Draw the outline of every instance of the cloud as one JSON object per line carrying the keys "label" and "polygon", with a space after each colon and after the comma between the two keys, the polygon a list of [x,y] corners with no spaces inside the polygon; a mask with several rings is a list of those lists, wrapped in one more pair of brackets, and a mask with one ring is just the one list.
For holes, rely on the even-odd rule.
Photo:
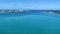
{"label": "cloud", "polygon": [[0,9],[60,9],[60,4],[59,6],[60,2],[57,0],[0,0]]}

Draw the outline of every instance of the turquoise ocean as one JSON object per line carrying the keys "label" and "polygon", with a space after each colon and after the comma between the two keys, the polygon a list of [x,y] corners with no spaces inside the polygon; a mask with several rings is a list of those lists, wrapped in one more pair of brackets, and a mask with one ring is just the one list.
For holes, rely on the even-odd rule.
{"label": "turquoise ocean", "polygon": [[59,14],[47,13],[40,11],[29,11],[27,12],[10,12],[0,13],[0,34],[60,34],[60,15]]}

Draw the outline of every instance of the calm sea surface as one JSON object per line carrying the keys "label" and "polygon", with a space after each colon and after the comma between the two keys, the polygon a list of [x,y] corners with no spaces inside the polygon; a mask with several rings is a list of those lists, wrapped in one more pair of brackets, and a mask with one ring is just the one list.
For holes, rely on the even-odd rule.
{"label": "calm sea surface", "polygon": [[0,13],[0,34],[60,34],[60,15],[59,14],[47,13],[39,11],[34,11],[36,12],[33,11],[29,12],[31,11],[27,12],[12,12]]}

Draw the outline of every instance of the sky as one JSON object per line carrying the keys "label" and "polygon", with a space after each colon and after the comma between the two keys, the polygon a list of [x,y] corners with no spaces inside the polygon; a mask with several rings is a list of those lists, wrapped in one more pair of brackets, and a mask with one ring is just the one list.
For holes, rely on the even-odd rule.
{"label": "sky", "polygon": [[0,0],[0,9],[19,9],[32,10],[60,10],[60,0]]}

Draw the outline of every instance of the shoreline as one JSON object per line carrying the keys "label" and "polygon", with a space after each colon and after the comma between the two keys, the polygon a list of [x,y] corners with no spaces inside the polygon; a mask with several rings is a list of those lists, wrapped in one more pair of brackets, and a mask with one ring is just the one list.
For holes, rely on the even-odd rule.
{"label": "shoreline", "polygon": [[9,12],[40,12],[51,13],[60,14],[60,10],[0,10],[0,13]]}

